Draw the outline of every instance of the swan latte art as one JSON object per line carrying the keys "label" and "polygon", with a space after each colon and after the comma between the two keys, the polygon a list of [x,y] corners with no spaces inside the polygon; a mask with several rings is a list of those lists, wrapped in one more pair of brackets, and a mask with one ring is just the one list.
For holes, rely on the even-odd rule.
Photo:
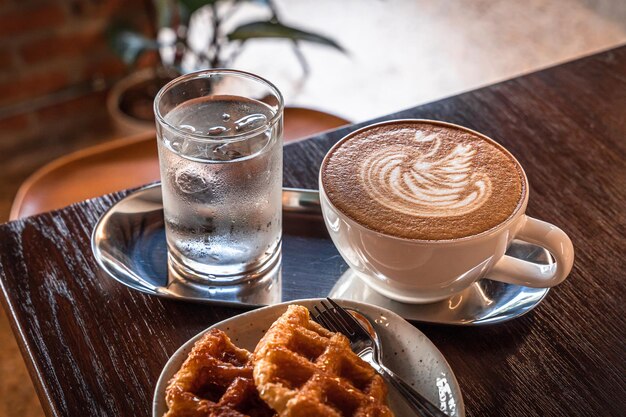
{"label": "swan latte art", "polygon": [[322,167],[321,179],[324,190],[330,201],[336,208],[361,225],[382,233],[404,238],[426,240],[448,240],[472,236],[492,229],[508,219],[520,206],[526,192],[526,184],[523,172],[516,160],[501,146],[481,135],[457,126],[427,121],[397,121],[372,126],[356,132],[343,139],[328,154]]}

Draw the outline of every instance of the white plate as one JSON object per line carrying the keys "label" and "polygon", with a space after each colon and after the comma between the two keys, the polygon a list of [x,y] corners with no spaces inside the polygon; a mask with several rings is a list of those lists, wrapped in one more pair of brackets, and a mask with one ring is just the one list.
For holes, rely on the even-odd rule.
{"label": "white plate", "polygon": [[[423,395],[435,404],[440,404],[450,417],[465,417],[465,412],[461,392],[453,372],[443,356],[426,336],[395,313],[377,306],[351,301],[339,301],[342,306],[353,308],[375,321],[374,325],[382,340],[385,364],[411,384]],[[209,328],[217,328],[227,333],[237,346],[253,351],[256,345],[267,329],[286,309],[289,304],[298,304],[309,308],[323,299],[310,299],[283,303],[247,312],[215,324]],[[168,409],[165,403],[165,390],[168,382],[181,366],[197,340],[205,331],[189,340],[174,353],[165,366],[158,380],[153,400],[153,417],[162,417]],[[389,404],[397,417],[409,416],[412,414],[390,386]]]}

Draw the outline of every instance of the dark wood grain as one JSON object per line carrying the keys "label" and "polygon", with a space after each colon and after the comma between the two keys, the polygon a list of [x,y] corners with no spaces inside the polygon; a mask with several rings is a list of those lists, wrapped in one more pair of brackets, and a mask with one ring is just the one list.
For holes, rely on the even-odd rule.
{"label": "dark wood grain", "polygon": [[[542,305],[528,315],[514,321],[490,327],[468,328],[418,325],[446,356],[460,381],[469,416],[626,416],[626,308],[626,258],[626,46],[549,69],[382,118],[429,118],[454,122],[481,131],[507,146],[526,169],[531,186],[529,214],[561,226],[573,239],[577,256],[570,279],[552,291]],[[124,194],[119,192],[60,210],[0,226],[0,280],[7,309],[47,413],[52,416],[150,416],[152,390],[163,365],[181,343],[211,324],[235,314],[238,310],[175,302],[144,296],[101,276],[89,249],[90,233],[99,215]],[[316,188],[318,167],[327,148],[358,124],[285,147],[285,185]]]}

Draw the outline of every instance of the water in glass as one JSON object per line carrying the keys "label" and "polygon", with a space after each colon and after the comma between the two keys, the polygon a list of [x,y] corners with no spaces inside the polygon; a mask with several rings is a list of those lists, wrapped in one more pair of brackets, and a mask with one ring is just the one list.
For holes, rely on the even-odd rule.
{"label": "water in glass", "polygon": [[[208,277],[217,280],[254,271],[278,255],[281,238],[282,146],[281,140],[282,120],[270,126],[268,122],[273,116],[273,110],[263,102],[243,97],[227,96],[210,96],[190,100],[176,107],[164,117],[170,126],[177,126],[180,131],[164,130],[159,145],[164,209],[170,264],[188,277]],[[189,136],[185,132],[203,136]]]}

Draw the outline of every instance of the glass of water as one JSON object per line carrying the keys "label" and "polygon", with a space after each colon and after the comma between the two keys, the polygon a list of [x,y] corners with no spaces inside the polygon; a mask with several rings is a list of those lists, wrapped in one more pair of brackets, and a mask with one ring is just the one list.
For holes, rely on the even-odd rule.
{"label": "glass of water", "polygon": [[169,268],[175,276],[211,284],[230,284],[257,277],[280,261],[282,206],[282,137],[283,99],[277,88],[267,81],[255,75],[239,71],[218,69],[198,72],[179,77],[163,87],[156,97],[154,107],[156,118],[157,134]]}

